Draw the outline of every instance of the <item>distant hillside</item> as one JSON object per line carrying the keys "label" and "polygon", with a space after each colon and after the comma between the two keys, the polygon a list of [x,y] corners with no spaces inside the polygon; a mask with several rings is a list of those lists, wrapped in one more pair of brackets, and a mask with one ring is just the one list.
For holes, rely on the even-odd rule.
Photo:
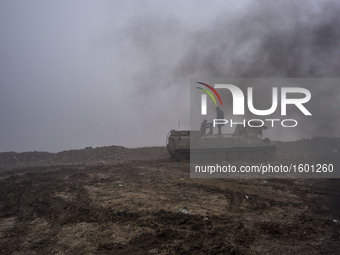
{"label": "distant hillside", "polygon": [[103,163],[119,163],[132,160],[149,160],[160,159],[168,156],[168,154],[165,147],[149,147],[129,149],[121,146],[107,146],[103,147],[94,148],[88,147],[84,149],[63,151],[58,153],[38,152],[25,152],[21,153],[11,152],[6,152],[0,153],[0,167],[29,166],[35,166],[67,164],[80,164]]}
{"label": "distant hillside", "polygon": [[[95,148],[87,147],[88,148],[77,150],[70,150],[57,153],[37,152],[26,152],[22,153],[8,152],[0,153],[0,168],[7,168],[25,166],[40,166],[49,165],[72,164],[91,164],[95,163],[112,164],[122,163],[127,161],[140,160],[147,160],[168,159],[169,155],[165,147],[149,147],[130,149],[120,146],[107,146]],[[292,161],[319,160],[324,161],[338,159],[340,155],[340,138],[315,137],[311,139],[304,139],[292,142],[277,142],[277,153],[273,160],[276,161]]]}
{"label": "distant hillside", "polygon": [[310,139],[304,139],[296,141],[290,142],[277,142],[278,149],[277,158],[284,159],[292,161],[307,160],[317,161],[320,160],[322,162],[338,160],[340,159],[340,138],[316,137]]}

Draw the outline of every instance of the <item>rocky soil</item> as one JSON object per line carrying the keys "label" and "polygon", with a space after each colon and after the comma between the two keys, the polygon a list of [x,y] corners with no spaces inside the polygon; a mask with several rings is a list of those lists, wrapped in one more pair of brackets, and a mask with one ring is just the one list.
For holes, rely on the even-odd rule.
{"label": "rocky soil", "polygon": [[[339,254],[340,248],[340,179],[193,179],[189,177],[189,163],[171,160],[164,147],[131,149],[115,146],[105,147],[61,152],[56,154],[38,152],[16,153],[12,152],[0,153],[0,254],[309,254]],[[340,147],[339,139],[321,138],[279,144],[278,152],[273,161],[302,159],[307,160],[322,158],[337,158]],[[179,208],[185,208],[190,214],[181,213]]]}

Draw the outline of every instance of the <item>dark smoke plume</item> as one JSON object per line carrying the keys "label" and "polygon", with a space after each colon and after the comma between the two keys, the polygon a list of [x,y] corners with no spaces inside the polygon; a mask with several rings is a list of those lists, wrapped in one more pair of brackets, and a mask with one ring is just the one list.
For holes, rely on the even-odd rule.
{"label": "dark smoke plume", "polygon": [[[168,118],[180,112],[188,112],[189,104],[177,99],[180,91],[187,91],[190,79],[198,77],[209,78],[232,77],[294,77],[323,78],[340,76],[340,32],[339,28],[340,20],[340,3],[335,1],[254,1],[244,5],[244,10],[234,14],[227,9],[221,9],[210,22],[196,26],[176,20],[175,16],[158,17],[156,11],[149,15],[136,16],[125,25],[123,32],[123,37],[137,48],[136,54],[142,56],[143,62],[138,70],[131,78],[131,82],[139,82],[132,95],[138,98],[153,98],[153,93],[171,95],[176,101],[170,109],[164,109],[164,113]],[[312,100],[308,105],[313,114],[298,131],[300,137],[320,135],[335,136],[340,136],[338,127],[340,123],[338,102],[340,93],[338,87],[333,85],[311,86]],[[264,100],[257,105],[259,108],[270,105],[270,101]]]}

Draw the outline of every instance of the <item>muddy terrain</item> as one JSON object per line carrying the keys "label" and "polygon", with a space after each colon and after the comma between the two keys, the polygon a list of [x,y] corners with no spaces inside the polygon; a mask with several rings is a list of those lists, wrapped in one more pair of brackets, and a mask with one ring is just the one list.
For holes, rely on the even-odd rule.
{"label": "muddy terrain", "polygon": [[[0,254],[216,254],[339,254],[340,248],[340,183],[339,179],[193,179],[189,177],[189,163],[170,159],[164,147],[134,149],[113,146],[98,148],[87,148],[83,150],[62,152],[57,154],[36,152],[24,153],[0,153]],[[277,161],[300,157],[307,160],[322,154],[333,158],[338,156],[339,139],[326,140],[322,138],[288,143],[279,143],[278,155],[272,160]],[[190,214],[179,212],[184,207]]]}

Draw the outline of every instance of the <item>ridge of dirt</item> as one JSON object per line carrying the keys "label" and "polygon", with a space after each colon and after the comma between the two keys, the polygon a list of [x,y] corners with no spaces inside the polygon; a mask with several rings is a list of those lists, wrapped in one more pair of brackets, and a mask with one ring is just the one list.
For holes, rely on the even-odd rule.
{"label": "ridge of dirt", "polygon": [[168,157],[168,153],[165,147],[154,147],[132,148],[127,148],[120,146],[107,146],[95,148],[89,147],[84,149],[63,151],[58,153],[38,152],[37,151],[31,152],[24,152],[20,153],[12,152],[4,152],[0,153],[0,168],[5,168],[7,169],[19,167],[36,166],[64,165],[89,164],[113,164],[122,163],[127,161],[150,160],[166,158]]}
{"label": "ridge of dirt", "polygon": [[[169,155],[165,147],[126,148],[121,146],[105,146],[95,148],[89,147],[78,150],[69,150],[56,153],[40,152],[24,152],[20,153],[12,152],[4,152],[0,153],[0,169],[7,169],[31,166],[44,166],[63,165],[92,164],[117,164],[129,161],[168,159]],[[331,156],[338,157],[340,153],[340,138],[315,137],[310,139],[306,139],[290,142],[277,142],[278,153],[273,160],[282,160],[286,159],[293,160],[304,160],[315,159],[323,157],[327,154]]]}

